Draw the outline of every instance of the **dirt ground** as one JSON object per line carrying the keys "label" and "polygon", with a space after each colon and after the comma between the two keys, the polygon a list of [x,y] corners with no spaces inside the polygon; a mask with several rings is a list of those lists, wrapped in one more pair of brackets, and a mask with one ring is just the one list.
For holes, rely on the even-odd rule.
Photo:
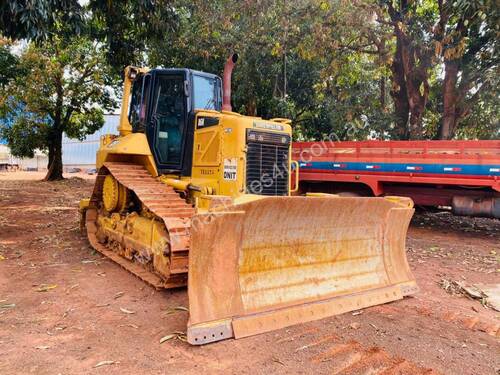
{"label": "dirt ground", "polygon": [[500,374],[500,313],[460,294],[453,294],[443,288],[454,281],[466,283],[499,283],[500,221],[485,219],[455,218],[446,213],[417,212],[408,235],[407,247],[409,260],[421,290],[415,297],[239,340],[228,340],[200,347],[194,347],[176,338],[160,343],[160,338],[175,332],[184,332],[188,317],[187,312],[170,308],[187,305],[186,290],[158,292],[92,250],[78,228],[77,202],[91,193],[92,181],[75,177],[55,184],[0,175],[0,374],[195,374],[199,373],[216,374],[327,374]]}

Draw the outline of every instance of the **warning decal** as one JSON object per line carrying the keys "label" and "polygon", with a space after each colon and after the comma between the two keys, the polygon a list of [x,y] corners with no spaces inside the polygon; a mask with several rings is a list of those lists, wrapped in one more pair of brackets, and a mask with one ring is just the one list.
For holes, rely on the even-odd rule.
{"label": "warning decal", "polygon": [[237,179],[237,158],[227,158],[229,159],[224,159],[224,170],[223,168],[224,174],[224,180],[233,180],[233,181]]}

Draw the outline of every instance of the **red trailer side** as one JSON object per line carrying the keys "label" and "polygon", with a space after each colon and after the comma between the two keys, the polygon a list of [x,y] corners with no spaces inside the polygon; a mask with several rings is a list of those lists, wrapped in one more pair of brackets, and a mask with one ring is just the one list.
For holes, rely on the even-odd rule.
{"label": "red trailer side", "polygon": [[293,147],[293,159],[299,161],[300,170],[299,177],[301,191],[346,192],[368,195],[399,195],[411,197],[417,205],[436,206],[452,206],[455,213],[460,214],[500,217],[500,140],[492,141],[408,141],[312,142],[294,142]]}

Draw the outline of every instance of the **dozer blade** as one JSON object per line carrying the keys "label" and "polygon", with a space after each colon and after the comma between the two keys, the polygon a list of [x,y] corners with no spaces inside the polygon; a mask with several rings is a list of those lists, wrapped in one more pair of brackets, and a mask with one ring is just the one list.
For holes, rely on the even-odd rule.
{"label": "dozer blade", "polygon": [[400,299],[418,290],[407,262],[405,251],[405,236],[414,210],[412,200],[405,198],[303,197],[270,197],[238,205],[234,205],[224,210],[195,216],[192,225],[192,245],[189,256],[189,271],[188,284],[190,319],[188,325],[188,341],[192,344],[203,344],[231,337],[239,338]]}

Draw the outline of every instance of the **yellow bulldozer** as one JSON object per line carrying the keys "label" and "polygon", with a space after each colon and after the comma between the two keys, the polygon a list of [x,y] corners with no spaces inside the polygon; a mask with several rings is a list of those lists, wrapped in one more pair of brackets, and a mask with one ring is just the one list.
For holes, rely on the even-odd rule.
{"label": "yellow bulldozer", "polygon": [[239,56],[232,54],[226,63],[223,77],[188,69],[150,69],[131,67],[126,68],[118,136],[106,135],[102,137],[96,160],[98,172],[92,197],[79,203],[83,226],[94,248],[155,288],[175,288],[187,286],[189,301],[188,343],[198,345],[233,337],[243,337],[400,299],[418,290],[406,260],[405,236],[413,211],[413,202],[406,198],[343,197],[316,193],[312,196],[300,196],[293,192],[298,188],[298,164],[291,160],[291,125],[289,120],[278,118],[269,120],[237,114],[231,110],[231,72]]}

